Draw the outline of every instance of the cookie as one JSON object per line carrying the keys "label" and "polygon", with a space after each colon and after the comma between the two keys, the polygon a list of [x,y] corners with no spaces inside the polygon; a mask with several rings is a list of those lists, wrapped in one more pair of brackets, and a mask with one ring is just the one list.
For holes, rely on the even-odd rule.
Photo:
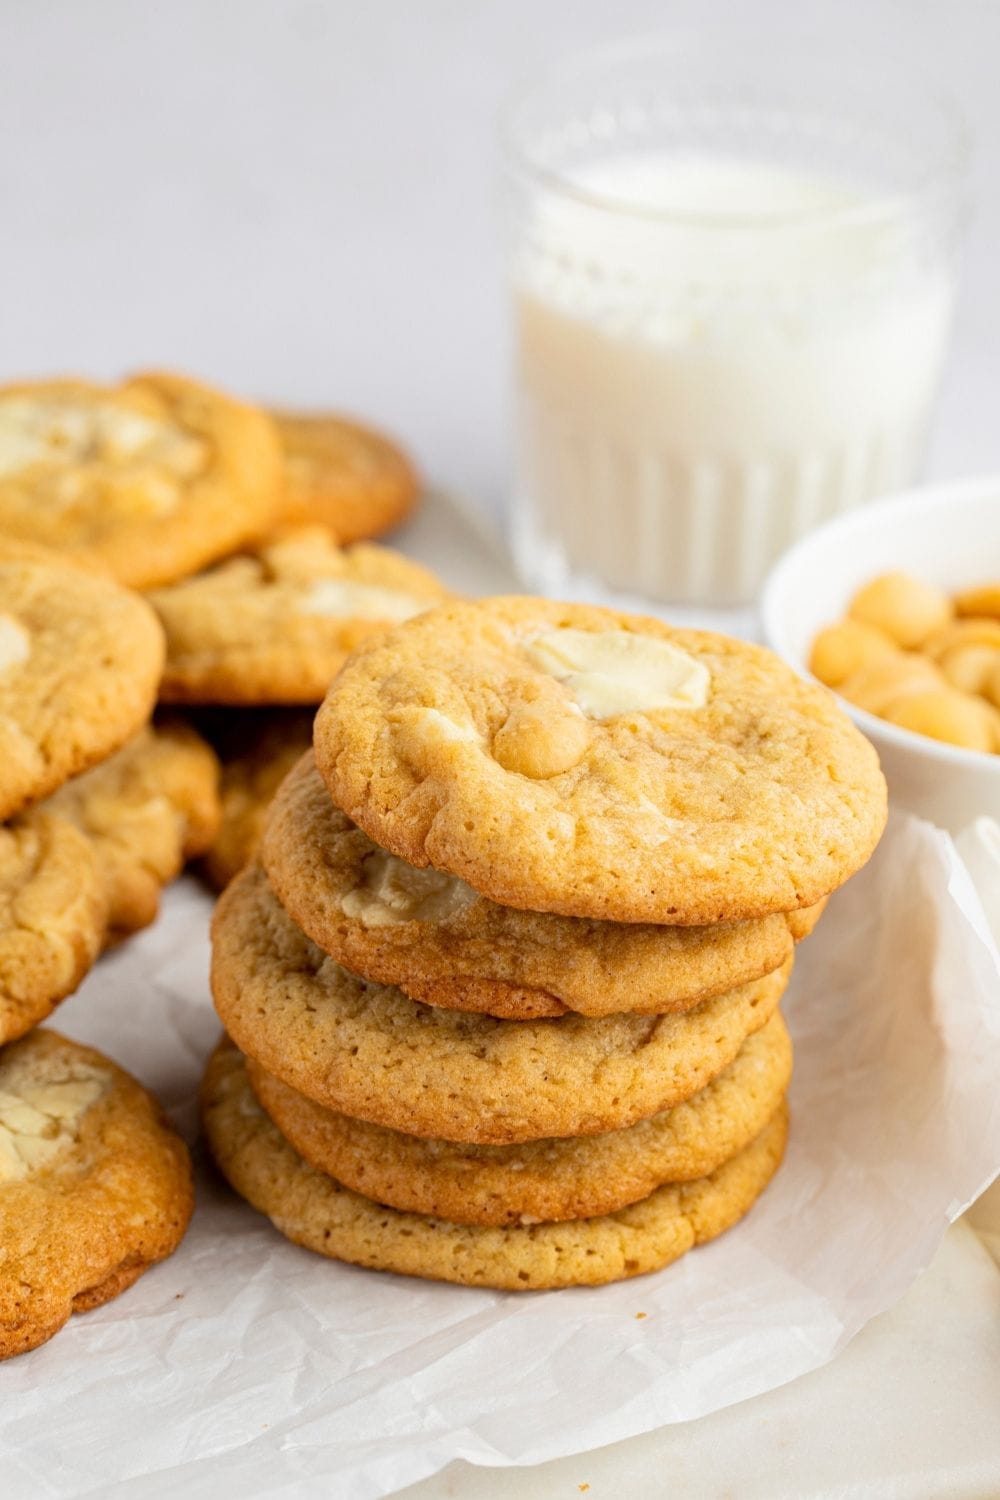
{"label": "cookie", "polygon": [[285,477],[283,520],[290,525],[321,523],[342,544],[379,535],[405,518],[412,511],[418,495],[418,479],[408,459],[392,442],[370,428],[336,415],[272,412],[284,447]]}
{"label": "cookie", "polygon": [[96,1307],[125,1290],[151,1265],[171,1254],[182,1238],[194,1206],[190,1163],[185,1145],[163,1119],[156,1101],[131,1077],[100,1053],[47,1030],[39,1030],[0,1051],[0,1359],[24,1352],[50,1339],[73,1313]]}
{"label": "cookie", "polygon": [[748,919],[815,904],[867,861],[885,824],[886,790],[875,751],[822,688],[805,681],[764,648],[611,610],[525,598],[501,598],[439,608],[362,646],[335,681],[315,723],[315,758],[335,801],[377,844],[413,865],[447,871],[499,904],[589,918],[689,926]]}
{"label": "cookie", "polygon": [[716,1237],[746,1214],[780,1165],[787,1135],[787,1114],[783,1106],[751,1145],[707,1177],[660,1187],[646,1198],[614,1214],[556,1223],[495,1227],[466,1226],[385,1207],[340,1185],[334,1178],[312,1168],[288,1144],[254,1098],[240,1053],[225,1042],[210,1059],[202,1092],[204,1126],[212,1154],[229,1183],[291,1241],[326,1256],[371,1268],[468,1285],[523,1291],[601,1284],[662,1269],[694,1246]]}
{"label": "cookie", "polygon": [[0,389],[0,529],[9,536],[100,561],[121,581],[135,588],[152,588],[192,573],[264,531],[274,521],[281,493],[282,451],[276,428],[265,414],[184,377],[145,372],[112,387],[73,379],[26,382]]}
{"label": "cookie", "polygon": [[87,554],[61,552],[51,547],[7,535],[0,535],[0,563],[21,562],[38,563],[64,568],[68,567],[110,578],[111,574],[98,558]]}
{"label": "cookie", "polygon": [[40,810],[32,810],[0,828],[0,1044],[15,1040],[49,1015],[57,1003],[75,990],[100,954],[107,924],[107,895],[95,851],[87,839],[71,825]]}
{"label": "cookie", "polygon": [[218,763],[213,750],[187,725],[170,721],[146,728],[108,760],[65,785],[43,804],[43,808],[78,827],[94,846],[107,895],[109,936],[113,940],[153,923],[158,913],[161,889],[178,876],[186,861],[203,853],[211,844],[219,826]]}
{"label": "cookie", "polygon": [[785,918],[794,943],[802,941],[813,932],[827,906],[829,898],[825,897],[812,906],[799,909],[785,914]]}
{"label": "cookie", "polygon": [[681,1014],[661,1016],[621,1015],[592,1019],[570,1014],[551,1020],[513,1021],[425,1006],[394,989],[367,982],[343,969],[306,937],[283,911],[259,867],[251,866],[230,885],[217,906],[213,924],[212,986],[216,1007],[235,1044],[278,1078],[327,1108],[411,1134],[493,1144],[616,1130],[688,1099],[731,1063],[748,1035],[763,1026],[777,1006],[791,972],[791,958],[781,969]]}
{"label": "cookie", "polygon": [[222,710],[206,719],[204,728],[222,760],[220,787],[221,820],[218,832],[203,860],[203,869],[210,883],[220,891],[255,855],[271,801],[282,781],[311,746],[313,710]]}
{"label": "cookie", "polygon": [[160,692],[163,701],[241,705],[318,703],[348,654],[361,640],[444,599],[446,592],[427,569],[387,549],[361,544],[342,552],[321,527],[289,531],[200,575],[149,595],[167,633],[167,661]]}
{"label": "cookie", "polygon": [[[259,854],[273,889],[296,924],[337,961],[366,978],[399,986],[411,999],[515,1020],[560,1015],[569,1009],[588,1016],[682,1010],[780,967],[793,950],[788,918],[782,915],[706,928],[624,924],[528,912],[494,904],[460,880],[428,868],[418,869],[379,849],[334,806],[310,754],[288,776],[275,798]],[[816,907],[794,915],[797,933],[819,919]]]}
{"label": "cookie", "polygon": [[251,1059],[246,1059],[248,1077],[259,1102],[289,1143],[311,1166],[332,1176],[345,1186],[390,1207],[467,1224],[511,1224],[584,1218],[611,1213],[645,1197],[663,1184],[706,1176],[753,1141],[780,1106],[791,1075],[792,1043],[779,1013],[748,1040],[730,1066],[686,1102],[625,1129],[595,1136],[543,1140],[510,1146],[481,1146],[423,1139],[359,1121],[325,1109],[274,1078]]}
{"label": "cookie", "polygon": [[24,561],[0,562],[0,819],[5,819],[117,750],[148,718],[154,705],[163,658],[163,635],[154,614],[143,600],[110,580],[69,567]]}

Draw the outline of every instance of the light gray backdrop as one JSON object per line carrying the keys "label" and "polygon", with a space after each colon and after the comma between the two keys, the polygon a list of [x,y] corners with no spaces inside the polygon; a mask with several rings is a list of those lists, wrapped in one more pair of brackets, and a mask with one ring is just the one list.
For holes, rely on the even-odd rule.
{"label": "light gray backdrop", "polygon": [[496,245],[494,126],[497,101],[524,71],[579,44],[683,23],[712,31],[736,24],[823,43],[837,35],[891,63],[899,54],[959,96],[978,136],[978,206],[968,242],[959,332],[930,462],[937,476],[1000,469],[1000,88],[1000,4],[995,0],[838,0],[705,0],[667,4],[649,0],[260,0],[0,0],[0,378],[67,369],[109,374],[143,363],[174,364],[259,396],[342,406],[381,420],[405,436],[431,475],[498,509],[506,492],[506,324]]}

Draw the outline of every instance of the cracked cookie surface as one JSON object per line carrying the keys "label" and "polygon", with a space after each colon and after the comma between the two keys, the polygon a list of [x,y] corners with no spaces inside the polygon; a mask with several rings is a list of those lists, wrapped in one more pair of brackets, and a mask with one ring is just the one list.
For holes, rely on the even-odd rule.
{"label": "cracked cookie surface", "polygon": [[462,881],[429,868],[418,869],[381,850],[335,806],[309,754],[295,767],[274,796],[259,854],[273,888],[290,916],[316,943],[346,967],[370,980],[398,986],[410,997],[431,1004],[518,1020],[561,1015],[568,1009],[591,1017],[626,1012],[653,1014],[685,1009],[782,966],[792,950],[792,940],[806,935],[820,915],[821,906],[786,915],[707,928],[625,924],[524,911],[491,902]]}
{"label": "cracked cookie surface", "polygon": [[321,523],[341,544],[376,536],[402,521],[412,511],[418,496],[418,481],[411,463],[396,445],[372,428],[333,414],[274,411],[273,415],[284,446],[285,494],[282,518],[288,524]]}
{"label": "cracked cookie surface", "polygon": [[887,794],[875,751],[824,690],[803,680],[765,649],[705,632],[673,629],[659,621],[598,608],[523,598],[503,598],[443,606],[361,647],[334,682],[316,720],[315,759],[335,801],[376,843],[409,863],[447,871],[499,904],[582,917],[688,926],[747,919],[815,904],[868,859],[884,826]]}
{"label": "cracked cookie surface", "polygon": [[348,654],[360,641],[445,599],[446,590],[426,568],[386,548],[361,544],[342,551],[321,527],[290,529],[200,575],[149,595],[167,633],[167,660],[160,694],[163,701],[239,705],[318,703]]}
{"label": "cracked cookie surface", "polygon": [[659,1016],[619,1015],[595,1019],[569,1014],[555,1019],[513,1021],[422,1005],[396,989],[366,982],[339,966],[296,927],[273,894],[261,869],[252,865],[229,886],[217,905],[213,925],[212,986],[216,1007],[235,1044],[278,1078],[328,1108],[411,1134],[495,1144],[618,1129],[684,1101],[731,1063],[748,1035],[763,1026],[777,1007],[791,972],[791,960],[772,974],[707,1001],[686,1013]]}
{"label": "cracked cookie surface", "polygon": [[194,1204],[190,1163],[185,1145],[163,1119],[156,1101],[130,1076],[98,1052],[41,1029],[2,1049],[0,1068],[0,1359],[24,1352],[50,1339],[74,1312],[97,1307],[132,1284],[151,1264],[170,1255],[184,1234]]}
{"label": "cracked cookie surface", "polygon": [[324,1255],[366,1267],[461,1284],[519,1290],[598,1285],[664,1268],[696,1245],[708,1241],[736,1223],[752,1206],[780,1166],[787,1136],[787,1114],[783,1106],[750,1145],[707,1177],[658,1188],[643,1200],[611,1215],[528,1226],[467,1226],[388,1208],[352,1191],[307,1164],[284,1139],[255,1099],[239,1051],[224,1042],[210,1059],[202,1091],[203,1122],[214,1158],[232,1186],[292,1241]]}
{"label": "cracked cookie surface", "polygon": [[154,706],[164,650],[163,633],[152,611],[142,599],[109,579],[74,568],[37,562],[0,560],[0,818],[6,819],[28,803],[44,797],[70,778],[113,753],[146,722]]}
{"label": "cracked cookie surface", "polygon": [[512,1224],[582,1218],[611,1213],[645,1197],[665,1183],[691,1180],[711,1173],[754,1140],[781,1105],[791,1073],[791,1042],[780,1014],[775,1014],[760,1031],[749,1037],[730,1066],[687,1101],[625,1129],[593,1136],[543,1140],[507,1146],[471,1145],[411,1136],[326,1110],[273,1077],[250,1058],[245,1059],[250,1084],[262,1106],[294,1149],[312,1166],[336,1178],[343,1185],[389,1207],[469,1224]]}
{"label": "cracked cookie surface", "polygon": [[101,561],[115,577],[135,588],[148,588],[187,575],[260,533],[274,520],[280,498],[282,455],[278,432],[266,414],[185,377],[153,372],[137,374],[112,387],[73,379],[27,382],[0,389],[0,527],[7,535]]}

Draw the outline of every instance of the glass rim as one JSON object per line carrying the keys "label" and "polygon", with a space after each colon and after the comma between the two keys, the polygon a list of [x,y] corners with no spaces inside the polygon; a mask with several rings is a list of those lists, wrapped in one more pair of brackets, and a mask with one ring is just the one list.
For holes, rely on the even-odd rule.
{"label": "glass rim", "polygon": [[[920,107],[924,116],[935,115],[942,133],[942,145],[910,186],[849,204],[751,215],[740,211],[661,208],[585,187],[561,169],[541,164],[518,135],[518,118],[524,109],[558,81],[584,76],[598,66],[626,61],[631,58],[676,57],[698,34],[688,30],[655,33],[597,45],[567,54],[538,68],[509,90],[497,113],[502,164],[509,174],[529,181],[582,208],[642,224],[691,230],[766,233],[777,230],[852,227],[894,217],[902,206],[931,198],[939,189],[958,186],[967,171],[971,156],[971,135],[965,115],[952,95],[939,88],[927,88]],[[814,75],[837,77],[827,64],[817,66],[815,54],[798,44],[789,50],[805,60]],[[919,74],[898,73],[914,89],[923,82]],[[713,55],[738,55],[730,43],[724,43]]]}

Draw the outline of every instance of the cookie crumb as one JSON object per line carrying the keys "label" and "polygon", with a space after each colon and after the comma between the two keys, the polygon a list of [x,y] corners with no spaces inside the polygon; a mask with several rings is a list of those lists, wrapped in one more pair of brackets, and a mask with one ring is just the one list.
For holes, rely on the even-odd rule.
{"label": "cookie crumb", "polygon": [[648,1313],[641,1311],[635,1314],[636,1320],[641,1320],[646,1318]]}

